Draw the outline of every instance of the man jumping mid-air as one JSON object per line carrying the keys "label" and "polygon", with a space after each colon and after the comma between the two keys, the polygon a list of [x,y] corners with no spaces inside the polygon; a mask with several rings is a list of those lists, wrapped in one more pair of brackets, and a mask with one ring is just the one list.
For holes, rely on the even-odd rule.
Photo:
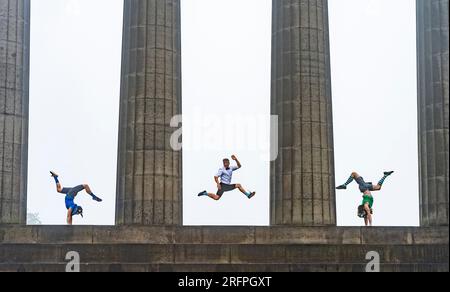
{"label": "man jumping mid-air", "polygon": [[242,166],[238,159],[233,154],[232,158],[237,164],[237,166],[230,166],[230,159],[223,159],[223,168],[220,168],[217,174],[214,178],[217,185],[218,190],[216,194],[208,193],[206,190],[198,194],[199,197],[208,196],[213,199],[217,201],[221,199],[222,195],[226,192],[232,191],[238,189],[249,199],[253,198],[256,194],[256,192],[248,192],[243,188],[241,184],[231,184],[232,180],[232,176],[233,172],[241,168]]}
{"label": "man jumping mid-air", "polygon": [[366,226],[372,226],[372,209],[374,201],[373,197],[371,192],[376,191],[380,191],[387,177],[388,177],[394,173],[394,171],[384,172],[383,178],[379,181],[377,185],[374,186],[372,183],[364,181],[363,177],[359,176],[359,174],[355,172],[352,173],[350,177],[346,183],[342,185],[337,187],[338,190],[346,190],[348,185],[355,180],[359,184],[359,189],[363,195],[363,200],[362,205],[364,209],[365,213],[364,217]]}
{"label": "man jumping mid-air", "polygon": [[83,218],[83,211],[82,207],[75,204],[74,200],[78,193],[84,190],[92,197],[92,199],[98,202],[102,202],[103,200],[94,195],[90,188],[88,184],[81,185],[71,188],[63,188],[59,181],[59,176],[55,172],[51,171],[51,175],[54,179],[57,187],[57,192],[66,195],[65,200],[66,207],[68,211],[67,216],[67,223],[72,226],[72,220],[73,216],[77,215],[81,215]]}

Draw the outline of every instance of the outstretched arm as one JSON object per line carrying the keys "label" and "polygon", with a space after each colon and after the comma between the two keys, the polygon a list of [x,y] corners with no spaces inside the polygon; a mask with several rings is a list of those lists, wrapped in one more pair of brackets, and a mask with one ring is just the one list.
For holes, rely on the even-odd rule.
{"label": "outstretched arm", "polygon": [[214,177],[216,183],[219,190],[221,190],[221,185],[219,181],[219,177],[217,176]]}
{"label": "outstretched arm", "polygon": [[238,169],[240,169],[242,166],[240,162],[235,155],[232,155],[232,158],[237,164]]}
{"label": "outstretched arm", "polygon": [[67,223],[68,225],[72,225],[72,208],[70,208],[68,209],[67,218]]}

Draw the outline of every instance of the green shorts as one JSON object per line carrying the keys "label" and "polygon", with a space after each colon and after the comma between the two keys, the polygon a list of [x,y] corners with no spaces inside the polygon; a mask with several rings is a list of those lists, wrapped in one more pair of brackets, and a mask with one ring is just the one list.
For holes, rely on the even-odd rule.
{"label": "green shorts", "polygon": [[367,203],[369,204],[369,208],[372,208],[373,206],[374,201],[373,197],[368,195],[364,195],[363,198],[362,206],[363,205],[364,207]]}

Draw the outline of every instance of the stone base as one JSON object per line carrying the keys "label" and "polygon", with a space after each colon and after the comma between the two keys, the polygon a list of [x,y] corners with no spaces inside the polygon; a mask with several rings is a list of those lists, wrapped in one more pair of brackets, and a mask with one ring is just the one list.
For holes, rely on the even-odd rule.
{"label": "stone base", "polygon": [[366,255],[370,250],[380,253],[381,271],[449,271],[448,227],[418,228],[369,228],[325,227],[151,227],[124,226],[120,227],[46,226],[25,227],[21,226],[0,226],[0,271],[65,271],[66,263],[66,254],[70,251],[79,252],[81,261],[81,271],[160,271],[205,272],[211,271],[238,272],[343,271],[364,272],[367,264]]}

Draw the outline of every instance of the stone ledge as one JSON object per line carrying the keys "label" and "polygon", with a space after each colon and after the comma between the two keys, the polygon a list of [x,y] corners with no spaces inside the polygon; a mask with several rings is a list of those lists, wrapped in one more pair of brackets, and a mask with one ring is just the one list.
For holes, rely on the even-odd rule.
{"label": "stone ledge", "polygon": [[68,251],[79,251],[83,271],[176,271],[187,272],[198,271],[253,272],[330,271],[365,271],[366,254],[371,251],[376,251],[380,254],[382,271],[448,271],[449,256],[448,235],[448,227],[413,228],[409,227],[379,227],[375,228],[341,227],[157,227],[122,226],[118,227],[70,226],[4,226],[0,227],[0,271],[64,271],[67,263],[65,257]]}
{"label": "stone ledge", "polygon": [[273,244],[261,245],[211,244],[116,244],[111,245],[99,244],[0,244],[0,263],[31,263],[60,264],[66,262],[65,255],[72,250],[79,253],[83,262],[94,264],[122,263],[137,264],[153,263],[158,264],[290,264],[302,263],[304,264],[333,263],[356,264],[365,262],[366,254],[371,251],[375,251],[379,253],[382,262],[391,264],[448,263],[448,245],[390,245],[386,243],[382,245],[281,245]]}
{"label": "stone ledge", "polygon": [[326,245],[333,244],[354,245],[381,244],[404,245],[427,244],[448,244],[449,232],[448,227],[428,227],[424,228],[408,227],[377,227],[371,228],[349,227],[263,227],[199,227],[129,226],[111,227],[89,226],[28,226],[4,225],[0,228],[0,244],[5,243],[67,244],[201,244],[284,244],[305,244]]}
{"label": "stone ledge", "polygon": [[67,263],[66,256],[68,252],[75,251],[79,253],[82,265],[95,267],[99,270],[110,270],[116,268],[125,271],[133,271],[151,267],[163,267],[169,271],[178,271],[183,267],[189,271],[199,270],[208,271],[202,266],[221,267],[227,271],[235,271],[246,270],[251,271],[272,270],[276,271],[311,270],[325,271],[334,270],[341,271],[351,270],[364,271],[366,264],[366,254],[371,251],[379,252],[381,265],[385,271],[391,270],[420,270],[431,271],[448,269],[449,245],[293,245],[262,245],[210,244],[109,244],[0,244],[0,271],[6,271],[14,267],[28,266],[27,270],[36,269],[46,271],[50,271],[57,268],[63,271]]}

